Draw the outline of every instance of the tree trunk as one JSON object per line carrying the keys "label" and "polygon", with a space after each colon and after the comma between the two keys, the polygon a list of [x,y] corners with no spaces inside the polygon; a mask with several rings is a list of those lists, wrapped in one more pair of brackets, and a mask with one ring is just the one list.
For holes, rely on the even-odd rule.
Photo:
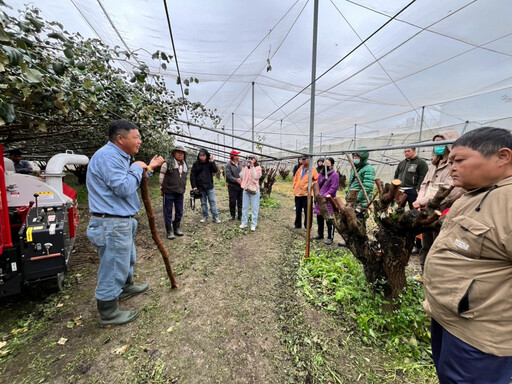
{"label": "tree trunk", "polygon": [[[437,209],[443,206],[445,198],[452,189],[441,188],[436,195],[429,203],[425,211],[410,210],[406,211],[403,205],[407,196],[400,190],[400,180],[395,180],[389,185],[383,186],[380,180],[376,179],[378,193],[367,208],[357,207],[355,201],[358,191],[350,191],[346,204],[338,197],[334,199],[330,196],[323,197],[319,192],[318,184],[313,184],[313,191],[318,202],[320,211],[325,220],[332,220],[336,229],[345,240],[347,246],[358,260],[363,264],[365,277],[367,281],[383,291],[385,298],[390,304],[384,308],[390,310],[396,307],[396,301],[406,284],[405,269],[407,265],[416,235],[440,225],[438,220],[442,213]],[[365,216],[373,203],[373,216],[378,227],[375,233],[375,240],[371,239],[367,234]],[[334,215],[329,215],[324,201],[329,200],[334,209]]]}

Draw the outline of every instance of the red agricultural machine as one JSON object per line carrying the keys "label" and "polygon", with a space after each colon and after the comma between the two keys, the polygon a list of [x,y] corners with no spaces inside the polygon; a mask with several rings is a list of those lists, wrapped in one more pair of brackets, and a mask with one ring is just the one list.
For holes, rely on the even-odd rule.
{"label": "red agricultural machine", "polygon": [[3,149],[0,145],[0,297],[17,294],[21,292],[24,285],[47,281],[53,282],[60,290],[73,247],[79,221],[76,197],[76,191],[62,182],[64,166],[72,164],[83,165],[88,164],[88,158],[83,155],[76,155],[72,153],[63,153],[53,156],[49,161],[42,177],[15,173],[12,161],[3,157]]}

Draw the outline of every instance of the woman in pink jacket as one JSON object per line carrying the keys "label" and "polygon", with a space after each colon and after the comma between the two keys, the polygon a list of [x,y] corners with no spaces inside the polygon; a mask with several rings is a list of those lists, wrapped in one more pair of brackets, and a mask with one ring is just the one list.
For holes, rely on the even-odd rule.
{"label": "woman in pink jacket", "polygon": [[[440,187],[450,188],[454,184],[450,175],[451,165],[448,161],[448,157],[451,149],[451,145],[447,146],[438,146],[434,147],[431,160],[431,164],[421,186],[417,199],[413,204],[413,207],[418,210],[424,209],[426,205],[435,195]],[[422,233],[422,247],[419,254],[421,267],[423,273],[424,266],[427,255],[433,243],[439,232],[437,231],[430,231]],[[433,141],[455,140],[459,138],[459,134],[453,130],[449,130],[433,136]],[[445,200],[454,199],[462,193],[462,188],[455,187]],[[415,277],[416,280],[422,282],[421,275]]]}
{"label": "woman in pink jacket", "polygon": [[261,167],[258,164],[257,157],[254,155],[249,155],[247,161],[243,163],[243,167],[240,175],[241,181],[241,188],[243,189],[242,210],[242,218],[240,228],[247,228],[248,222],[249,206],[252,205],[251,220],[251,231],[255,231],[257,225],[260,202],[260,192],[259,181],[262,175]]}

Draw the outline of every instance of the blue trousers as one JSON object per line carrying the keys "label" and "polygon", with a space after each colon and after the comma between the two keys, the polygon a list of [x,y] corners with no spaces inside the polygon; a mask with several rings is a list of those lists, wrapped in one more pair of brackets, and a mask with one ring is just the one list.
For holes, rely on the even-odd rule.
{"label": "blue trousers", "polygon": [[218,211],[216,206],[215,189],[213,188],[206,191],[201,190],[201,204],[203,217],[207,219],[209,215],[208,214],[208,203],[209,201],[211,213],[214,220],[218,218]]}
{"label": "blue trousers", "polygon": [[[166,228],[174,223],[180,223],[183,215],[184,198],[184,194],[175,193],[170,194],[164,194],[163,199],[163,211]],[[174,221],[173,218],[173,209],[174,211]]]}
{"label": "blue trousers", "polygon": [[251,228],[256,228],[257,227],[259,211],[260,201],[260,192],[259,188],[257,194],[250,194],[244,190],[243,192],[242,215],[241,225],[247,225],[249,212],[249,207],[252,206],[251,219]]}
{"label": "blue trousers", "polygon": [[436,320],[432,319],[431,332],[431,338],[432,352],[435,365],[440,384],[510,384],[512,376],[512,356],[506,357],[497,356],[483,352],[473,347],[452,335],[441,326]]}
{"label": "blue trousers", "polygon": [[134,239],[137,228],[137,221],[133,218],[111,218],[91,217],[87,231],[87,235],[92,245],[98,249],[100,264],[97,275],[98,281],[95,294],[96,298],[103,301],[108,301],[116,299],[121,293],[124,285],[129,275],[133,275],[133,267],[136,261],[136,251],[134,243]]}

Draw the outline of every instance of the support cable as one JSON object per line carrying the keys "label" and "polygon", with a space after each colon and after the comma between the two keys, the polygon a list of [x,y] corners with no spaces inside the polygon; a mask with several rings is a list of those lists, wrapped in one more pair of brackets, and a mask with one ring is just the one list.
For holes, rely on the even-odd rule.
{"label": "support cable", "polygon": [[[182,95],[184,101],[186,100],[183,87],[183,83],[181,77],[176,49],[172,31],[171,22],[167,4],[167,0],[163,0],[168,26],[174,57],[176,64],[177,73],[179,81],[179,83]],[[187,123],[189,121],[188,110],[187,106],[184,109],[185,111]]]}

